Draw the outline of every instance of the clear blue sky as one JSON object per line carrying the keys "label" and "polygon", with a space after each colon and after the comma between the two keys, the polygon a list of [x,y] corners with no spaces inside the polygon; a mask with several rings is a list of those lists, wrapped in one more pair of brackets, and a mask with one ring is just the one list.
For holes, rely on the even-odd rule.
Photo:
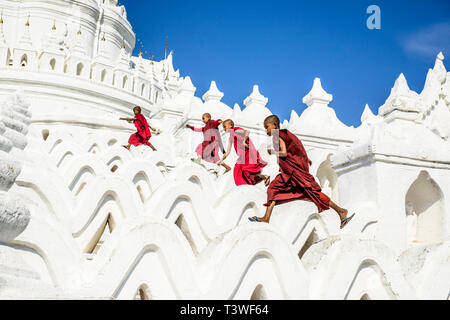
{"label": "clear blue sky", "polygon": [[[121,0],[120,4],[125,5],[129,19],[139,41],[136,46],[135,55],[139,50],[139,42],[144,46],[144,57],[150,58],[153,51],[156,60],[164,57],[165,36],[168,36],[169,50],[174,50],[174,68],[179,68],[182,76],[190,76],[197,89],[196,96],[202,96],[208,89],[211,80],[215,80],[219,88],[225,95],[222,101],[232,107],[236,102],[243,108],[243,100],[249,95],[254,84],[258,84],[263,95],[269,98],[268,108],[283,119],[289,119],[291,110],[296,110],[300,114],[306,107],[301,100],[311,89],[314,77],[320,77],[325,90],[333,95],[335,99],[331,103],[341,121],[348,125],[358,126],[366,102],[376,114],[388,96],[396,78],[403,72],[411,88],[420,93],[423,87],[428,69],[433,67],[436,56],[440,50],[446,55],[445,65],[450,69],[450,0],[383,0],[379,1],[353,0],[338,1],[266,0],[190,0],[186,1]],[[367,6],[377,4],[381,10],[381,30],[370,30],[365,26],[369,16],[366,12]]]}

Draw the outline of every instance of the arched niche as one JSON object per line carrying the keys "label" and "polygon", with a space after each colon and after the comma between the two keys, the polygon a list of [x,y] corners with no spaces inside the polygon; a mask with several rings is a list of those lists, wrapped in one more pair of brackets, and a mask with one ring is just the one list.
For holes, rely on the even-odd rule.
{"label": "arched niche", "polygon": [[149,288],[146,284],[142,284],[137,290],[135,295],[134,300],[151,300],[152,298],[151,292]]}
{"label": "arched niche", "polygon": [[54,59],[51,59],[49,63],[50,67],[51,70],[54,71],[56,67],[56,59],[52,58]]}
{"label": "arched niche", "polygon": [[444,225],[444,197],[442,191],[436,182],[430,176],[427,171],[422,171],[419,175],[417,179],[413,182],[405,196],[405,206],[407,238],[408,243],[434,243],[442,241],[444,233],[443,227]]}
{"label": "arched niche", "polygon": [[107,74],[107,71],[104,69],[101,73],[101,82],[104,82],[106,78]]}
{"label": "arched niche", "polygon": [[316,175],[322,188],[322,192],[329,196],[334,202],[338,202],[339,200],[338,190],[337,175],[331,165],[331,159],[330,161],[332,155],[330,154],[325,161],[322,162],[318,168]]}
{"label": "arched niche", "polygon": [[22,67],[26,67],[28,64],[28,58],[26,54],[24,54],[21,59],[20,66]]}
{"label": "arched niche", "polygon": [[188,225],[186,220],[183,215],[181,213],[175,222],[175,225],[180,229],[190,245],[195,256],[198,256],[199,253],[194,241]]}
{"label": "arched niche", "polygon": [[81,76],[83,72],[84,66],[82,65],[84,64],[80,62],[79,64],[78,62],[76,74],[77,76]]}
{"label": "arched niche", "polygon": [[263,285],[259,284],[255,289],[252,294],[250,298],[250,300],[268,300],[267,298],[267,294],[265,290]]}

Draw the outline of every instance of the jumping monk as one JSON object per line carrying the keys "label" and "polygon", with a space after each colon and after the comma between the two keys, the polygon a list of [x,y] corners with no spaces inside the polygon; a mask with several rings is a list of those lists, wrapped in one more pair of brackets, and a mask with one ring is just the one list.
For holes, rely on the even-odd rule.
{"label": "jumping monk", "polygon": [[262,218],[254,217],[248,219],[253,222],[262,222],[269,223],[273,208],[277,205],[297,200],[304,200],[313,202],[318,208],[319,213],[329,209],[330,207],[336,211],[340,218],[341,222],[341,229],[353,218],[355,214],[347,218],[348,210],[340,207],[336,204],[327,196],[321,192],[321,188],[314,178],[309,172],[309,166],[313,163],[308,157],[301,141],[287,129],[280,129],[280,121],[277,116],[273,115],[266,118],[264,124],[267,135],[272,137],[275,150],[268,150],[269,154],[273,154],[277,155],[279,161],[280,173],[272,182],[267,191],[266,215]]}
{"label": "jumping monk", "polygon": [[129,122],[133,122],[136,128],[137,128],[137,132],[130,136],[127,146],[122,146],[129,150],[130,150],[131,145],[137,146],[142,145],[146,145],[150,147],[156,152],[156,148],[151,144],[149,140],[152,135],[150,129],[155,132],[157,130],[148,125],[146,118],[142,115],[140,106],[136,106],[133,110],[135,117],[133,118],[120,118],[120,120],[124,120]]}
{"label": "jumping monk", "polygon": [[206,113],[202,116],[202,120],[206,127],[200,128],[196,128],[190,125],[186,125],[186,127],[196,132],[202,132],[204,137],[204,141],[199,145],[197,147],[195,151],[198,155],[197,163],[201,163],[202,159],[208,162],[216,164],[221,165],[226,168],[226,173],[232,169],[224,163],[217,163],[221,160],[218,153],[220,148],[224,154],[225,152],[220,134],[218,128],[222,124],[222,120],[212,120],[210,113]]}
{"label": "jumping monk", "polygon": [[257,151],[249,137],[250,132],[241,128],[235,126],[232,120],[228,119],[223,122],[223,129],[230,134],[230,137],[227,151],[223,156],[221,163],[230,155],[232,144],[238,156],[238,159],[233,170],[235,183],[237,186],[242,185],[255,185],[264,180],[267,187],[270,182],[270,177],[266,175],[261,174],[262,169],[268,164],[262,160],[258,151]]}

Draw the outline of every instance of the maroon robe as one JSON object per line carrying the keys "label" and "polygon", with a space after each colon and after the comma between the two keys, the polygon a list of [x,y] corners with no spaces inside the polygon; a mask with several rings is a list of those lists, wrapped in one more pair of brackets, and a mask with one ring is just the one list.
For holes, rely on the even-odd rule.
{"label": "maroon robe", "polygon": [[247,140],[248,147],[244,147],[244,136],[236,133],[236,130],[245,130],[239,127],[235,127],[230,130],[230,137],[233,142],[234,147],[238,157],[238,159],[233,170],[235,183],[237,186],[242,185],[255,185],[263,180],[258,176],[261,172],[263,168],[267,165],[260,157],[259,153],[254,146],[250,139]]}
{"label": "maroon robe", "polygon": [[219,124],[220,119],[218,120],[209,120],[206,125],[202,128],[197,128],[191,127],[191,130],[198,132],[203,132],[204,140],[200,145],[198,145],[195,151],[201,156],[203,160],[213,163],[216,163],[221,160],[218,151],[219,146],[223,154],[225,152],[219,130],[220,122]]}
{"label": "maroon robe", "polygon": [[151,134],[148,123],[144,116],[140,113],[139,113],[135,115],[135,120],[133,120],[135,126],[137,130],[138,131],[134,134],[130,136],[128,143],[135,146],[144,145],[150,146],[149,141],[149,140],[152,135]]}
{"label": "maroon robe", "polygon": [[[320,213],[321,212],[329,209],[330,198],[321,192],[321,188],[314,178],[309,172],[309,159],[301,141],[296,136],[286,129],[281,129],[278,136],[285,142],[287,151],[287,157],[279,157],[280,174],[272,181],[267,191],[267,202],[264,206],[269,206],[272,201],[276,201],[276,205],[297,200],[304,200],[313,202],[317,207]],[[273,140],[275,150],[280,150],[279,145],[279,140],[275,134]]]}

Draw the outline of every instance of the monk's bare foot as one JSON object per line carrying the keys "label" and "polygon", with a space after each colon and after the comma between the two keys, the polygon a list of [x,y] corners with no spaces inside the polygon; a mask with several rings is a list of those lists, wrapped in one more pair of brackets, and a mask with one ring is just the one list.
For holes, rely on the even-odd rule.
{"label": "monk's bare foot", "polygon": [[253,222],[269,223],[269,220],[268,220],[263,217],[264,218],[260,218],[255,216],[248,219]]}
{"label": "monk's bare foot", "polygon": [[122,146],[128,150],[130,150],[130,146],[126,146],[124,145]]}
{"label": "monk's bare foot", "polygon": [[266,187],[270,185],[270,176],[265,175],[263,179],[264,179],[264,182]]}
{"label": "monk's bare foot", "polygon": [[230,170],[231,172],[231,167],[227,166],[225,167],[226,169],[227,170],[223,173],[225,174],[229,172]]}
{"label": "monk's bare foot", "polygon": [[339,212],[340,219],[342,220],[346,218],[347,218],[348,212],[348,210],[346,209],[341,209],[343,210]]}

